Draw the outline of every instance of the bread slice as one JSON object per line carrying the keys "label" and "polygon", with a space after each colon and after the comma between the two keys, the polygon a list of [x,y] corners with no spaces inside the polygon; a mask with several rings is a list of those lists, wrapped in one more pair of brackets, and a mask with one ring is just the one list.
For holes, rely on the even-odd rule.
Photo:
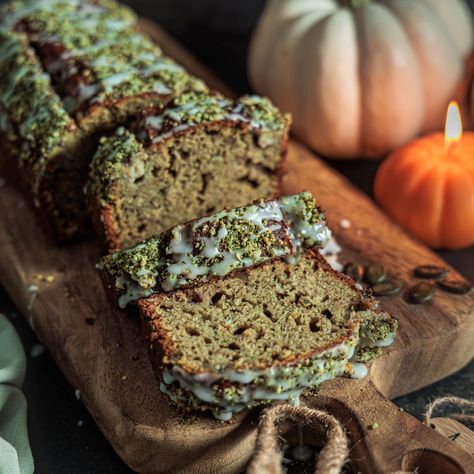
{"label": "bread slice", "polygon": [[129,9],[109,0],[26,0],[10,2],[0,7],[0,66],[3,76],[0,86],[0,131],[2,140],[6,142],[13,159],[17,160],[27,189],[31,194],[36,208],[44,215],[48,225],[59,240],[65,240],[86,234],[90,231],[83,188],[87,180],[89,164],[100,136],[135,117],[148,106],[163,107],[176,95],[186,91],[207,91],[204,83],[188,74],[182,67],[162,55],[161,50],[146,37],[137,32],[135,15]]}
{"label": "bread slice", "polygon": [[289,117],[283,115],[266,99],[248,95],[235,102],[216,94],[186,93],[175,98],[162,113],[149,111],[131,131],[122,128],[110,137],[103,139],[92,163],[88,193],[91,211],[98,234],[110,249],[124,248],[186,220],[224,208],[240,206],[259,198],[269,199],[279,193],[279,181],[288,140]]}
{"label": "bread slice", "polygon": [[303,390],[316,387],[324,381],[343,374],[358,376],[362,367],[349,361],[360,348],[377,348],[391,344],[398,322],[378,308],[377,302],[366,293],[358,290],[349,278],[332,270],[315,249],[301,256],[297,264],[289,264],[282,258],[190,288],[161,293],[139,301],[142,323],[151,348],[150,357],[157,376],[161,379],[160,389],[178,406],[188,410],[211,410],[218,419],[229,420],[235,412],[275,400],[287,400],[296,404]]}
{"label": "bread slice", "polygon": [[165,232],[127,249],[115,252],[103,258],[98,265],[108,288],[112,289],[120,307],[124,308],[128,303],[161,291],[168,291],[219,276],[279,257],[295,258],[303,248],[325,245],[330,237],[330,232],[326,225],[323,213],[309,191],[300,194],[269,201],[261,201],[254,204],[231,210],[226,210],[176,226]]}

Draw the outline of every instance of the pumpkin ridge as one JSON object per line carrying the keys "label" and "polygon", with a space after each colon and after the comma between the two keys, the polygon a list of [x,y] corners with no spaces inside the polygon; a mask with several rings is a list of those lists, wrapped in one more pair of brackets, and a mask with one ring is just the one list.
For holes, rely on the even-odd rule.
{"label": "pumpkin ridge", "polygon": [[[408,211],[414,199],[416,199],[416,190],[425,177],[434,167],[435,164],[426,159],[429,154],[429,149],[426,149],[422,141],[416,141],[407,146],[411,149],[407,153],[399,151],[394,153],[382,163],[377,173],[374,185],[374,193],[376,200],[386,212],[390,216],[396,220],[402,225],[412,229]],[[399,182],[403,182],[403,187],[399,186]],[[392,200],[393,196],[397,196],[397,200]],[[409,176],[409,181],[405,178]]]}
{"label": "pumpkin ridge", "polygon": [[[413,224],[411,220],[411,214],[407,211],[413,207],[413,203],[416,203],[418,199],[418,193],[431,169],[430,167],[420,167],[418,163],[414,163],[418,160],[413,160],[413,168],[410,172],[406,172],[401,169],[399,171],[399,175],[398,180],[400,180],[403,175],[412,177],[405,182],[406,187],[398,191],[400,203],[398,203],[403,211],[402,216],[403,216],[401,222],[405,226],[415,235],[417,233],[413,231]],[[397,179],[395,179],[395,184],[397,183]]]}
{"label": "pumpkin ridge", "polygon": [[465,197],[474,195],[474,181],[471,176],[465,174],[461,168],[454,167],[447,170],[445,174],[446,184],[443,202],[445,209],[443,215],[443,221],[448,224],[443,226],[442,240],[440,246],[450,249],[454,249],[474,244],[474,234],[468,230],[474,228],[474,207],[473,203],[467,210],[458,203],[458,207],[461,206],[462,210],[462,216],[460,219],[460,213],[456,212],[459,208],[455,208],[454,216],[450,211],[453,201],[459,201],[459,193]]}
{"label": "pumpkin ridge", "polygon": [[447,3],[446,0],[429,1],[421,0],[433,10],[442,21],[449,35],[453,39],[457,52],[461,58],[465,58],[470,54],[473,46],[474,38],[472,14],[468,6],[464,0],[451,0]]}
{"label": "pumpkin ridge", "polygon": [[[357,48],[352,49],[356,57],[351,56],[349,65],[354,58],[355,67],[350,69],[350,77],[345,78],[354,86],[355,95],[349,96],[339,94],[336,100],[338,107],[347,106],[349,116],[338,118],[334,116],[335,103],[326,101],[325,96],[327,92],[326,87],[333,88],[335,83],[327,72],[337,70],[341,67],[341,63],[324,64],[328,57],[320,52],[321,45],[330,46],[334,43],[334,30],[345,28],[351,28],[340,33],[342,37],[351,36],[356,33],[352,12],[340,8],[332,14],[322,18],[319,22],[306,32],[305,36],[301,38],[304,44],[304,49],[298,52],[299,59],[303,62],[307,56],[312,56],[314,61],[327,73],[320,75],[317,83],[314,82],[314,69],[306,68],[301,69],[300,86],[307,93],[313,92],[313,96],[318,103],[318,107],[314,108],[314,102],[308,101],[305,94],[299,94],[298,101],[298,108],[302,116],[312,115],[314,121],[303,121],[296,129],[299,135],[306,137],[311,136],[315,130],[314,123],[318,124],[319,143],[318,150],[324,155],[335,149],[341,150],[341,155],[356,151],[360,145],[358,141],[359,133],[347,135],[352,126],[345,128],[341,124],[348,121],[354,123],[352,100],[356,94],[359,98],[360,92],[355,74],[358,68],[359,59],[357,55]],[[344,65],[347,69],[348,60]],[[360,117],[355,118],[360,123]],[[334,132],[337,128],[339,133]]]}
{"label": "pumpkin ridge", "polygon": [[443,207],[445,206],[444,201],[444,190],[446,186],[446,175],[441,168],[430,162],[431,166],[424,168],[424,172],[423,179],[419,180],[416,185],[412,190],[412,199],[417,199],[417,202],[422,202],[424,197],[426,202],[423,216],[425,221],[421,222],[416,221],[408,227],[415,230],[413,233],[423,240],[428,242],[432,246],[439,246],[442,240],[441,233],[441,223]]}
{"label": "pumpkin ridge", "polygon": [[[364,117],[362,131],[362,149],[364,156],[379,156],[384,150],[393,148],[405,142],[412,134],[411,130],[416,132],[420,130],[422,120],[420,75],[416,65],[416,56],[404,29],[390,8],[383,4],[375,3],[353,13],[359,21],[360,33],[360,54],[363,59],[361,66],[362,106]],[[396,88],[406,86],[403,93]],[[403,60],[403,67],[399,67],[398,62]]]}
{"label": "pumpkin ridge", "polygon": [[447,206],[446,206],[448,191],[448,181],[449,183],[445,172],[444,177],[442,196],[442,202],[440,212],[440,223],[438,231],[439,231],[438,240],[438,246],[442,246],[445,239],[445,234],[447,227],[449,224],[449,214],[447,211]]}

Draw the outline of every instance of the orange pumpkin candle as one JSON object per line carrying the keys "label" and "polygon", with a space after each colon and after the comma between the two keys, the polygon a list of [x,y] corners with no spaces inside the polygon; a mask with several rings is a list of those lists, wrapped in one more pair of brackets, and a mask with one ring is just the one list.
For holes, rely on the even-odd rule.
{"label": "orange pumpkin candle", "polygon": [[422,241],[434,248],[460,249],[474,244],[474,132],[467,132],[463,134],[459,108],[456,102],[450,102],[447,115],[445,133],[439,132],[428,135],[412,142],[394,152],[382,163],[377,172],[374,185],[374,192],[377,202],[392,218]]}

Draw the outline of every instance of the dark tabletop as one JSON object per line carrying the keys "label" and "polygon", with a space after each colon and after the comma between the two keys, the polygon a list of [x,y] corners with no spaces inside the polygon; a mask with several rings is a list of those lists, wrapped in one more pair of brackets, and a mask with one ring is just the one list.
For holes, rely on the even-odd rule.
{"label": "dark tabletop", "polygon": [[[28,417],[30,440],[38,474],[126,473],[130,471],[118,457],[97,427],[89,414],[47,352],[38,355],[42,348],[30,328],[20,316],[5,292],[0,289],[0,312],[7,314],[17,329],[24,344],[28,360],[28,369],[24,389],[28,402]],[[239,0],[234,2],[219,0],[144,0],[126,2],[139,12],[155,19],[178,39],[204,63],[235,89],[241,92],[250,91],[245,72],[245,60],[249,37],[265,0]],[[420,418],[425,405],[437,396],[451,394],[474,399],[474,361],[457,374],[422,390],[395,400],[396,404]],[[365,193],[370,195],[377,164],[363,161],[329,163]],[[442,257],[474,283],[474,247],[466,250],[454,252],[439,252]]]}

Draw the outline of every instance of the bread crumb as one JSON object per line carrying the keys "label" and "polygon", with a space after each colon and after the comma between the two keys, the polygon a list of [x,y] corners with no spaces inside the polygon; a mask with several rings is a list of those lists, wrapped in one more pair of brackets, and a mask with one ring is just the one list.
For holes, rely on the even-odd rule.
{"label": "bread crumb", "polygon": [[344,218],[340,220],[339,224],[342,229],[347,229],[351,228],[352,224],[350,220],[346,218]]}
{"label": "bread crumb", "polygon": [[379,428],[380,426],[378,422],[375,422],[370,425],[369,424],[369,429],[374,430],[380,429]]}
{"label": "bread crumb", "polygon": [[125,374],[123,377],[122,375],[122,380],[126,380],[127,378],[127,377]]}
{"label": "bread crumb", "polygon": [[84,423],[84,421],[82,420],[78,420],[77,425],[79,426],[77,427],[82,427]]}
{"label": "bread crumb", "polygon": [[33,345],[30,351],[30,356],[34,358],[37,357],[41,356],[44,353],[45,349],[43,345],[41,344],[36,344],[34,345]]}
{"label": "bread crumb", "polygon": [[77,400],[80,400],[81,396],[81,393],[79,389],[75,389],[74,393]]}
{"label": "bread crumb", "polygon": [[35,281],[42,282],[53,283],[51,282],[55,281],[55,276],[51,274],[47,275],[44,275],[40,273],[38,273],[33,276],[33,277]]}

